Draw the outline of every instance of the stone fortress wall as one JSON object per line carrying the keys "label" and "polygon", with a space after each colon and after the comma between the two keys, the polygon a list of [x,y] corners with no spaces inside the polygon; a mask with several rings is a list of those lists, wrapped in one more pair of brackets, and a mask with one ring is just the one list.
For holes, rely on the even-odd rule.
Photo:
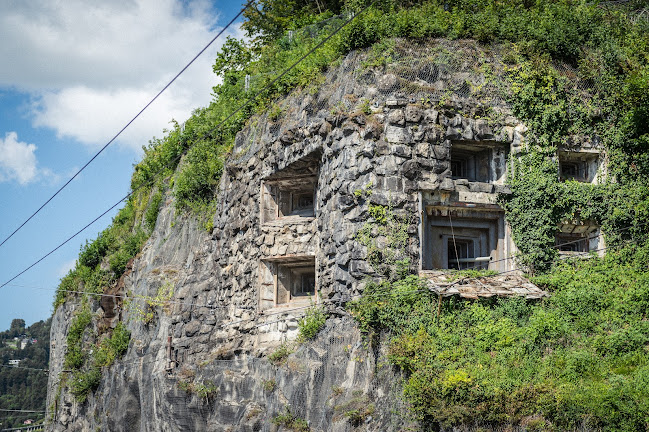
{"label": "stone fortress wall", "polygon": [[[120,282],[122,293],[151,296],[165,283],[175,284],[174,296],[166,312],[160,312],[153,324],[139,322],[115,304],[116,310],[105,311],[96,303],[96,314],[126,319],[133,341],[125,357],[110,369],[96,393],[82,406],[65,393],[55,405],[51,430],[271,430],[271,418],[289,405],[316,430],[353,430],[335,407],[364,398],[393,408],[375,415],[366,430],[391,430],[409,423],[397,414],[402,409],[394,371],[379,371],[381,353],[365,350],[359,333],[343,305],[361,293],[367,278],[376,276],[356,235],[369,218],[369,206],[385,206],[408,221],[406,254],[414,271],[474,265],[501,271],[514,267],[508,258],[515,250],[496,196],[509,193],[505,183],[508,157],[525,146],[525,127],[504,103],[503,66],[497,52],[470,41],[430,41],[423,43],[396,41],[389,64],[377,63],[380,56],[367,51],[351,53],[327,73],[325,81],[278,102],[279,115],[255,117],[237,137],[232,156],[222,176],[212,234],[205,233],[193,220],[175,217],[171,197],[162,210],[153,235]],[[318,340],[300,347],[283,367],[274,366],[264,357],[284,341],[295,339],[298,320],[313,301],[323,303],[331,314]],[[56,311],[52,326],[53,344],[48,405],[52,406],[65,351],[65,336],[76,305],[69,302]],[[215,382],[218,397],[207,401],[180,391],[177,382],[188,379]],[[563,174],[569,176],[581,160],[569,158]],[[262,384],[273,381],[278,389],[270,394]],[[340,388],[340,395],[332,395],[332,388]]]}

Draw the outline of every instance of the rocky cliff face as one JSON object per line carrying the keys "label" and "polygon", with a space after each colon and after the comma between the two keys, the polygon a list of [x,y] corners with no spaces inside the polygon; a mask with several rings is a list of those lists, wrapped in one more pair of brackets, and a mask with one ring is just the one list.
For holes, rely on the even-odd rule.
{"label": "rocky cliff face", "polygon": [[[414,271],[425,267],[424,219],[439,210],[439,199],[493,206],[495,194],[508,192],[502,181],[507,153],[521,146],[525,129],[511,114],[501,97],[500,64],[497,55],[471,42],[432,41],[416,45],[397,40],[390,64],[375,66],[376,54],[355,51],[330,69],[323,84],[298,92],[279,103],[279,114],[257,117],[239,134],[217,194],[218,205],[212,233],[208,233],[190,218],[175,215],[170,198],[161,212],[151,238],[114,289],[114,294],[155,297],[162,287],[173,286],[173,297],[160,302],[152,317],[145,319],[119,299],[92,303],[98,321],[111,328],[122,319],[132,333],[127,355],[102,372],[101,384],[85,403],[77,403],[67,390],[58,391],[65,351],[66,332],[78,305],[72,300],[57,309],[52,321],[52,347],[48,401],[51,431],[176,431],[199,430],[230,431],[267,431],[289,426],[291,417],[306,419],[312,430],[345,431],[361,426],[366,430],[397,430],[411,423],[400,399],[398,373],[381,365],[382,352],[369,349],[343,306],[361,292],[365,278],[378,276],[366,259],[367,250],[356,239],[369,217],[370,206],[385,206],[408,222],[404,254]],[[491,159],[491,178],[457,178],[452,172],[451,148],[457,142],[473,146],[484,141],[498,156]],[[296,338],[298,322],[313,301],[322,304],[329,313],[325,326],[314,341],[285,345]],[[269,355],[288,345],[295,351],[287,356]]]}

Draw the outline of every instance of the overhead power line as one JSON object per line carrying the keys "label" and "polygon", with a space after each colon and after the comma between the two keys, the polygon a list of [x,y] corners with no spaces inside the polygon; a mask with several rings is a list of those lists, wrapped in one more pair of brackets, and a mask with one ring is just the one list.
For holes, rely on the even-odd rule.
{"label": "overhead power line", "polygon": [[0,247],[6,243],[11,238],[45,207],[102,153],[106,148],[110,145],[165,91],[167,90],[192,63],[212,45],[212,43],[228,29],[241,15],[251,4],[255,0],[250,0],[226,26],[203,47],[171,80],[121,129],[88,161],[64,184],[33,213],[23,222],[7,237],[0,243]]}
{"label": "overhead power line", "polygon": [[27,267],[10,279],[1,285],[0,284],[0,288],[5,286],[32,268],[55,252],[74,238],[97,221],[116,207],[122,202],[129,197],[133,193],[131,192],[97,217],[85,226],[49,252],[39,259]]}
{"label": "overhead power line", "polygon": [[14,428],[4,429],[0,430],[3,432],[18,431],[28,429],[35,430],[42,427],[50,425],[52,423],[41,423],[43,424],[38,424]]}
{"label": "overhead power line", "polygon": [[0,409],[0,412],[10,412],[29,413],[44,413],[47,411],[41,410],[31,410],[13,409]]}
{"label": "overhead power line", "polygon": [[43,371],[48,372],[48,369],[35,368],[27,367],[23,367],[15,365],[9,365],[1,364],[0,367],[15,369],[19,369],[37,371]]}
{"label": "overhead power line", "polygon": [[[157,176],[179,159],[190,149],[194,146],[202,139],[208,136],[220,128],[234,116],[258,98],[273,85],[328,41],[361,14],[374,4],[374,1],[366,6],[359,12],[353,15],[345,21],[335,30],[329,35],[317,44],[269,83],[247,100],[213,128],[209,130],[196,139],[192,145],[188,146],[184,153],[179,155],[170,162],[168,166],[161,167],[154,175],[153,177]],[[0,289],[7,285],[14,280],[38,264],[70,241],[98,220],[132,195],[138,190],[146,185],[154,183],[153,179],[142,184],[133,190],[92,221],[42,257],[2,284]],[[251,3],[249,2],[246,7]]]}

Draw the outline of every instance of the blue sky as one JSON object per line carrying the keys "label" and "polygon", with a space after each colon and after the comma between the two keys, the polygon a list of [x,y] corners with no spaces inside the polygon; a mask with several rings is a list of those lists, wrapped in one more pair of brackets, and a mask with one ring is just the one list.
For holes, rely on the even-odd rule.
{"label": "blue sky", "polygon": [[[0,55],[4,59],[0,74],[0,243],[40,206],[129,121],[242,7],[241,2],[176,0],[116,0],[109,2],[88,2],[84,0],[68,0],[64,2],[5,0],[0,5]],[[217,83],[210,66],[226,35],[243,36],[237,26],[233,26],[220,38],[115,142],[41,212],[0,248],[0,285],[61,243],[128,193],[132,166],[141,158],[141,148],[154,136],[160,137],[172,118],[183,122],[195,108],[209,104],[212,85]],[[8,328],[13,318],[24,318],[28,324],[51,316],[54,291],[60,279],[73,266],[81,244],[93,238],[111,222],[114,211],[9,285],[0,289],[0,331]]]}

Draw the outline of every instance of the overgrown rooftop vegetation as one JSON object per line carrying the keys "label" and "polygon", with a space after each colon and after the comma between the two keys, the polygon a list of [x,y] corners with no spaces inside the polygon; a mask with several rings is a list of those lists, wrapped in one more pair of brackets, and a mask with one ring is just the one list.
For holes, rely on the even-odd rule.
{"label": "overgrown rooftop vegetation", "polygon": [[[261,0],[245,12],[248,42],[229,39],[215,61],[214,71],[223,81],[213,89],[214,101],[207,107],[201,108],[183,125],[176,124],[163,138],[151,140],[133,174],[132,188],[136,192],[108,229],[82,249],[77,267],[63,280],[54,305],[60,305],[82,281],[85,290],[99,291],[123,272],[127,261],[136,254],[152,229],[163,193],[172,193],[177,211],[207,215],[215,209],[216,189],[235,136],[253,115],[272,109],[277,99],[291,92],[317,86],[327,68],[353,49],[370,47],[393,38],[466,38],[501,46],[505,55],[510,104],[516,116],[528,125],[528,146],[508,179],[513,194],[501,200],[524,264],[534,275],[534,281],[553,295],[539,304],[518,300],[480,301],[443,301],[436,315],[438,299],[420,294],[403,294],[420,288],[421,281],[400,271],[394,280],[368,287],[366,296],[352,307],[362,329],[369,333],[388,332],[391,336],[389,361],[405,372],[404,394],[424,427],[465,424],[518,424],[543,430],[648,430],[649,422],[649,214],[649,22],[635,16],[634,11],[644,6],[644,1],[610,2],[571,0],[522,0],[344,1]],[[579,139],[598,140],[609,158],[607,180],[598,186],[559,181],[553,156],[559,146]],[[595,219],[606,235],[607,257],[557,263],[553,244],[557,224],[564,219]],[[327,37],[355,12],[354,20],[288,73],[280,74]],[[566,65],[574,76],[558,73],[557,65]]]}

